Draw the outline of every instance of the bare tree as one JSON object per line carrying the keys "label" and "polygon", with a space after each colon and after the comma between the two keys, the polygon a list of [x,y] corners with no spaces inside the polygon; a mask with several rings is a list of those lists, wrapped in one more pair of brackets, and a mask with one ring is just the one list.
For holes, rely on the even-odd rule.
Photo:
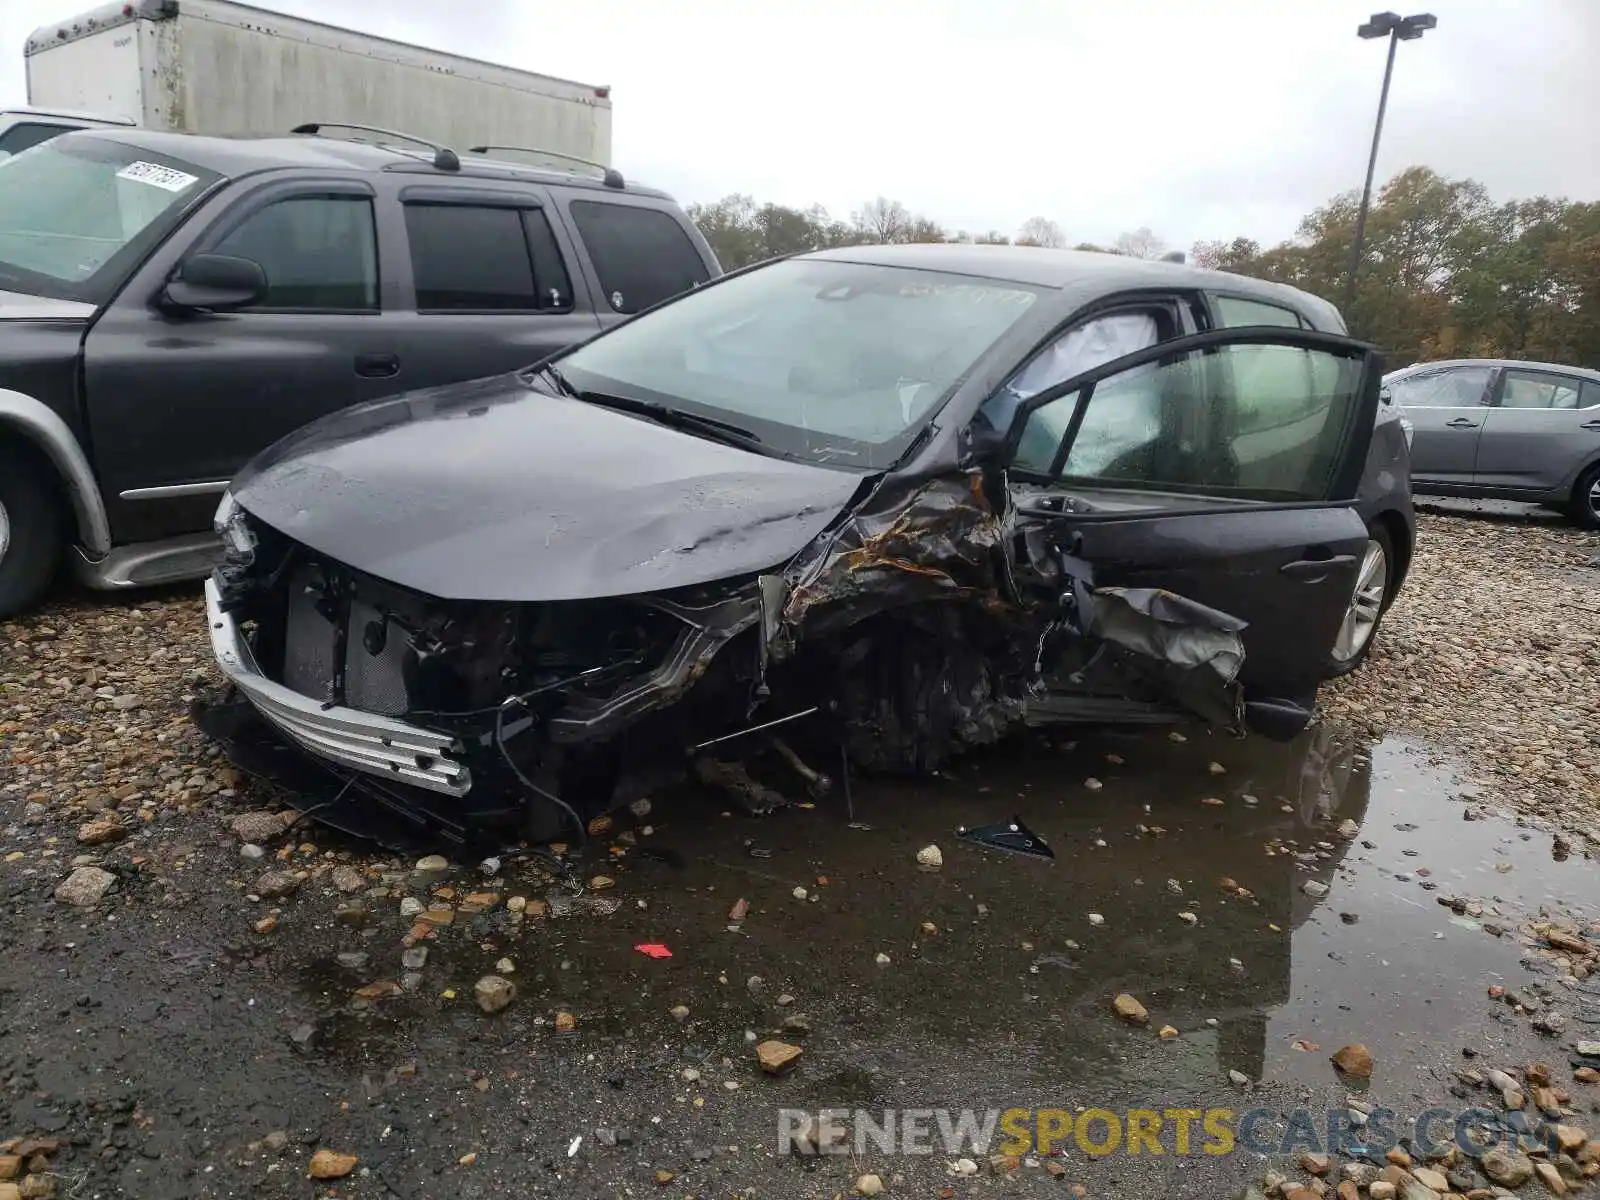
{"label": "bare tree", "polygon": [[1115,252],[1128,256],[1147,259],[1159,258],[1166,250],[1166,244],[1147,227],[1141,227],[1135,231],[1119,235],[1114,245]]}
{"label": "bare tree", "polygon": [[884,244],[908,241],[913,219],[910,213],[902,203],[881,196],[867,203],[853,215],[852,219],[865,241]]}
{"label": "bare tree", "polygon": [[1017,245],[1053,248],[1063,248],[1067,243],[1066,236],[1060,226],[1055,222],[1041,216],[1035,216],[1026,220],[1019,229],[1016,239]]}

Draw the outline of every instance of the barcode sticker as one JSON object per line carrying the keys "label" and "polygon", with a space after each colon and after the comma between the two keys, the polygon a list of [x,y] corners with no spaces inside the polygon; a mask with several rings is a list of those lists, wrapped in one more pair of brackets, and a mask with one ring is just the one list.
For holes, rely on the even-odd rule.
{"label": "barcode sticker", "polygon": [[117,178],[145,183],[174,193],[182,191],[197,182],[198,177],[163,165],[144,161],[135,161],[118,171]]}

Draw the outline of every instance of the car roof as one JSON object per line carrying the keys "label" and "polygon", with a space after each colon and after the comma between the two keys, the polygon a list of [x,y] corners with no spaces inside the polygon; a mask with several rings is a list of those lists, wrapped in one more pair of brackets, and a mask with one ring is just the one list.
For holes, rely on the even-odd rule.
{"label": "car roof", "polygon": [[54,118],[88,122],[109,127],[126,128],[134,127],[136,123],[131,118],[87,111],[26,105],[16,105],[0,108],[0,114],[35,117]]}
{"label": "car roof", "polygon": [[1457,358],[1417,362],[1390,373],[1392,377],[1419,370],[1449,367],[1512,367],[1544,371],[1577,376],[1600,383],[1600,370],[1567,364],[1560,364],[1529,360],[1498,358]]}
{"label": "car roof", "polygon": [[[432,175],[453,180],[484,178],[525,180],[543,185],[618,193],[619,189],[607,187],[600,178],[568,172],[564,170],[470,154],[460,154],[460,171],[442,171],[432,165],[430,153],[338,137],[309,134],[271,135],[204,135],[143,129],[97,128],[73,131],[61,137],[98,137],[188,162],[231,178],[268,170],[301,168],[367,171],[399,171]],[[666,193],[629,182],[621,191],[625,195],[670,200]]]}
{"label": "car roof", "polygon": [[1294,308],[1321,330],[1343,333],[1346,325],[1334,306],[1321,298],[1288,285],[1167,261],[1154,261],[1103,251],[1062,250],[1039,247],[958,243],[853,246],[817,252],[807,257],[959,274],[1060,290],[1074,307],[1104,294],[1145,289],[1197,290],[1232,293]]}

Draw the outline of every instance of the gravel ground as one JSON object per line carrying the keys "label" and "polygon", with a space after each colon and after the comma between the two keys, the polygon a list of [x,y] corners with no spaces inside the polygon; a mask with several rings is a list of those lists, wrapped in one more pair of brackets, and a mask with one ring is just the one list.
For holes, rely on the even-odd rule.
{"label": "gravel ground", "polygon": [[[311,826],[284,829],[281,797],[238,775],[188,723],[190,689],[214,679],[199,600],[187,591],[151,598],[64,596],[44,612],[0,627],[0,1153],[60,1197],[313,1195],[304,1176],[318,1149],[361,1156],[340,1194],[387,1196],[723,1194],[758,1180],[756,1195],[832,1196],[848,1190],[855,1172],[778,1159],[769,1152],[773,1103],[832,1104],[846,1097],[963,1104],[987,1072],[999,1104],[1039,1079],[1160,1081],[1176,1095],[1217,1077],[1217,1066],[1108,1033],[1106,1002],[1126,970],[1146,1001],[1179,1008],[1234,987],[1231,954],[1282,972],[1270,1009],[1288,986],[1288,904],[1311,903],[1289,876],[1254,885],[1278,905],[1264,930],[1251,914],[1202,916],[1194,955],[1171,994],[1129,963],[1161,921],[1135,903],[1129,873],[1202,879],[1262,870],[1256,835],[1166,866],[1149,857],[1222,827],[1191,791],[1222,787],[1199,765],[1178,783],[1166,758],[1153,763],[1142,794],[1176,835],[1147,845],[1145,826],[1111,837],[1131,858],[1103,858],[1090,829],[1055,892],[1005,862],[975,877],[979,898],[1019,923],[1008,934],[972,932],[972,884],[957,886],[958,852],[940,877],[886,867],[874,834],[843,831],[834,814],[793,812],[769,826],[655,815],[691,856],[687,875],[668,860],[621,859],[566,912],[551,878],[520,864],[489,880],[467,866],[438,877]],[[1600,838],[1600,731],[1599,537],[1560,528],[1424,517],[1417,564],[1365,670],[1324,690],[1327,709],[1370,730],[1410,735],[1469,765],[1475,795]],[[1002,957],[1018,931],[1055,946],[1090,904],[1132,933],[1097,969],[1063,973],[1082,994],[1030,1018],[1040,979]],[[1436,1002],[1394,1014],[1416,1080],[1449,1078],[1438,1056],[1482,1035],[1501,1063],[1532,1062],[1527,1025],[1495,1000],[1484,1033],[1463,1025],[1484,1000],[1447,1017]],[[1338,1005],[1337,978],[1317,981],[1303,1015],[1336,1024],[1366,996],[1455,977],[1423,953],[1486,945],[1512,970],[1515,950],[1477,932],[1472,944],[1418,930],[1412,937],[1419,977],[1400,985],[1381,946],[1385,986],[1357,971]],[[775,1082],[753,1068],[744,1030],[791,1032],[778,988],[797,993],[817,1025],[804,1070]],[[1119,1159],[1088,1175],[1091,1195],[1223,1195],[1221,1174],[1178,1186],[1160,1163]],[[796,962],[796,947],[815,948],[794,883],[826,896],[828,962]],[[519,991],[505,1019],[479,1013],[472,982],[503,969]],[[951,929],[949,975],[937,976],[913,939],[927,915]],[[1327,924],[1344,939],[1446,911],[1427,904],[1388,908],[1390,920]],[[723,929],[740,894],[754,896],[760,920],[742,935]],[[1102,823],[1137,821],[1110,781]],[[631,949],[662,936],[678,956],[659,966]],[[747,828],[777,851],[773,863],[746,863]],[[1240,743],[1170,747],[1210,759],[1245,753]],[[943,1166],[933,1171],[896,1194],[940,1194]],[[1033,1167],[1026,1184],[1064,1194],[1061,1181]],[[983,1176],[960,1195],[1024,1186]],[[690,1099],[686,1062],[712,1080]],[[888,861],[910,864],[910,843]]]}
{"label": "gravel ground", "polygon": [[1482,797],[1600,842],[1600,536],[1563,526],[1420,515],[1417,556],[1404,588],[1385,620],[1372,656],[1363,670],[1322,690],[1321,703],[1329,715],[1366,725],[1374,734],[1394,732],[1422,738],[1470,765],[1468,781]]}

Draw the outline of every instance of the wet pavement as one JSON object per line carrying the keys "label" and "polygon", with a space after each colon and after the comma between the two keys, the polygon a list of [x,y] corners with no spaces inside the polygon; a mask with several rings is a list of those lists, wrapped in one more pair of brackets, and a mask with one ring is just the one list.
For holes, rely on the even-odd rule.
{"label": "wet pavement", "polygon": [[[777,1154],[778,1109],[1296,1107],[1344,1106],[1329,1053],[1362,1041],[1376,1058],[1370,1095],[1405,1114],[1444,1102],[1466,1046],[1489,1062],[1565,1061],[1569,1042],[1600,1027],[1600,998],[1532,952],[1526,926],[1543,912],[1584,931],[1600,903],[1593,862],[1484,809],[1423,747],[1396,740],[1370,747],[1326,724],[1291,747],[1192,733],[1104,734],[976,756],[918,785],[857,782],[850,813],[838,795],[758,819],[728,813],[699,791],[657,798],[652,811],[592,840],[574,876],[616,881],[598,892],[511,859],[491,878],[470,863],[427,874],[302,825],[290,839],[292,865],[362,867],[360,890],[340,894],[324,870],[284,900],[251,900],[251,881],[276,861],[248,862],[215,814],[175,818],[100,856],[126,881],[99,910],[82,913],[46,899],[64,871],[31,853],[0,867],[6,918],[0,930],[0,1135],[43,1132],[74,1142],[58,1156],[58,1195],[143,1197],[312,1194],[305,1164],[318,1146],[358,1155],[358,1167],[331,1189],[357,1196],[642,1195],[834,1196],[874,1169],[897,1195],[1057,1192],[1078,1181],[1094,1196],[1231,1196],[1265,1164],[1251,1153],[1142,1155],[1088,1156],[1068,1140],[1065,1157],[1002,1174],[952,1178],[947,1155],[801,1158]],[[1006,853],[956,838],[956,829],[1017,817],[1052,847],[1053,860]],[[508,957],[517,997],[493,1017],[473,1004],[473,983]],[[1565,1016],[1561,1041],[1545,1037],[1488,988],[1498,984]],[[778,1077],[759,1071],[752,1043],[772,1036],[804,1048],[798,1064]],[[1149,1009],[1148,1028],[1118,1022],[1109,1002],[1125,992]],[[451,918],[429,933],[399,911],[408,896]],[[471,892],[496,894],[485,913],[461,911]],[[396,994],[364,1001],[355,990],[389,980]],[[937,844],[943,867],[919,869],[917,851]],[[534,902],[519,921],[505,904],[514,895]],[[672,957],[651,959],[634,947],[659,943]],[[276,909],[275,931],[252,927]]]}

